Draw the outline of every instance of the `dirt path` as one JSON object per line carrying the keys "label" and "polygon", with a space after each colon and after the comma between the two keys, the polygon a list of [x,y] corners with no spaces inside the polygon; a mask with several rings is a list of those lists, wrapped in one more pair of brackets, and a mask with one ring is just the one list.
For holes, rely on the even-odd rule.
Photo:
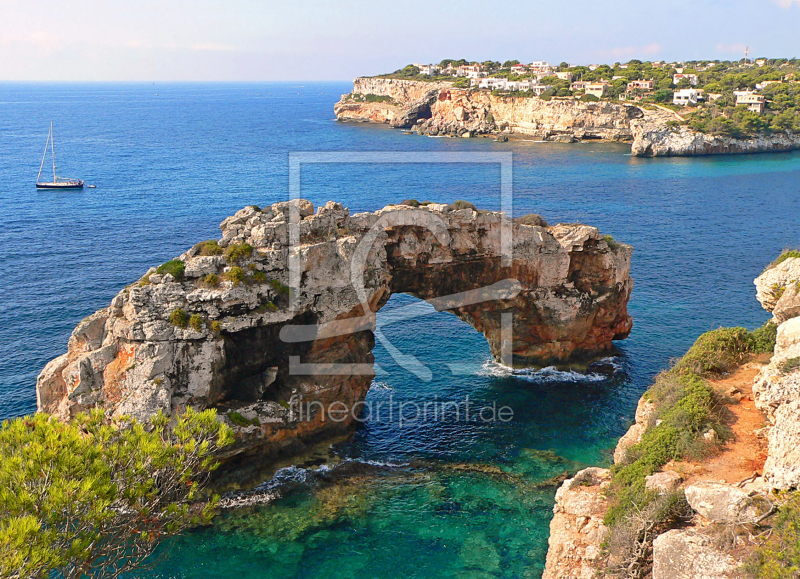
{"label": "dirt path", "polygon": [[721,394],[731,397],[732,401],[727,407],[725,424],[732,430],[732,438],[724,445],[719,453],[700,462],[689,462],[683,461],[670,463],[663,470],[671,469],[681,473],[687,484],[699,481],[709,481],[731,483],[738,483],[761,473],[767,456],[767,440],[757,434],[765,425],[764,415],[755,407],[752,395],[752,384],[762,365],[759,361],[746,363],[729,376],[709,383]]}

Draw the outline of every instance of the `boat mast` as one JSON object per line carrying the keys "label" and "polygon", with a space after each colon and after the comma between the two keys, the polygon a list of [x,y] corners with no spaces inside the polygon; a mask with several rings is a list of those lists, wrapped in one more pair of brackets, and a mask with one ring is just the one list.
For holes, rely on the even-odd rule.
{"label": "boat mast", "polygon": [[41,182],[41,175],[43,168],[44,163],[46,156],[46,152],[48,147],[50,143],[50,139],[52,134],[52,121],[51,124],[50,131],[48,135],[43,153],[42,162],[41,160],[40,170],[37,177],[37,183]]}
{"label": "boat mast", "polygon": [[51,120],[50,131],[50,141],[52,157],[53,173],[53,183],[57,182],[56,171],[54,152],[54,145],[53,124]]}

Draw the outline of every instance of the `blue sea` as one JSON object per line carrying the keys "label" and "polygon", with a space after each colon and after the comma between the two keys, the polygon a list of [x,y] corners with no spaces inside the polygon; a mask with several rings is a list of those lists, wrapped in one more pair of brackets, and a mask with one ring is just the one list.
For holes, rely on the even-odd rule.
{"label": "blue sea", "polygon": [[[174,258],[197,241],[218,236],[221,220],[248,204],[266,205],[289,197],[289,154],[315,152],[511,152],[514,214],[539,213],[551,223],[584,221],[634,247],[632,274],[636,282],[629,308],[635,320],[630,339],[619,342],[615,377],[549,371],[509,373],[492,364],[484,337],[450,314],[430,311],[407,322],[386,325],[374,352],[382,371],[369,394],[369,401],[459,401],[468,396],[479,405],[510,406],[514,418],[507,422],[456,421],[451,417],[407,423],[383,416],[364,422],[351,438],[326,451],[330,463],[361,465],[348,476],[330,476],[338,469],[325,464],[279,471],[278,479],[293,481],[281,498],[270,505],[227,512],[211,526],[169,542],[148,577],[331,578],[449,577],[492,578],[541,577],[555,489],[547,480],[588,465],[608,465],[612,448],[631,421],[636,402],[652,378],[706,330],[725,325],[761,326],[768,317],[755,299],[752,280],[784,247],[800,247],[800,153],[700,158],[642,159],[630,157],[627,145],[537,143],[419,137],[381,126],[336,123],[331,107],[350,83],[206,84],[0,84],[0,419],[36,411],[35,378],[47,361],[64,352],[73,326],[154,265]],[[408,198],[445,202],[464,199],[491,210],[500,208],[500,165],[468,163],[346,163],[302,165],[300,194],[317,204],[336,199],[357,213]],[[77,192],[37,192],[34,184],[51,119],[60,176],[82,178],[98,187]],[[431,372],[421,377],[396,364],[392,348],[417,357]],[[415,298],[398,294],[381,313],[414,304]]]}

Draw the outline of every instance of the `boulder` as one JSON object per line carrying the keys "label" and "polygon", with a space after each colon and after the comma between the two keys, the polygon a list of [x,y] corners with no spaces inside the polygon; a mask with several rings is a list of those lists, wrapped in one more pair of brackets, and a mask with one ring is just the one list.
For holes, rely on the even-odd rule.
{"label": "boulder", "polygon": [[694,511],[710,521],[726,523],[735,522],[742,523],[755,521],[770,510],[770,504],[762,497],[758,495],[752,497],[742,489],[729,484],[709,482],[699,482],[688,486],[684,490],[687,501]]}
{"label": "boulder", "polygon": [[663,472],[658,472],[648,476],[645,479],[645,490],[658,492],[662,494],[677,490],[683,479],[677,472],[671,471],[665,471]]}
{"label": "boulder", "polygon": [[[792,296],[796,295],[796,287],[793,289],[789,286],[796,286],[800,280],[800,258],[789,258],[776,265],[768,268],[754,280],[757,292],[756,296],[763,308],[775,315],[775,309],[781,299],[789,288]],[[785,312],[781,311],[782,320],[778,321],[776,315],[776,322],[780,323],[790,318],[784,316]],[[788,302],[783,307],[787,309],[791,307]]]}
{"label": "boulder", "polygon": [[653,579],[730,579],[736,571],[740,564],[729,555],[715,548],[712,539],[691,529],[683,530],[674,529],[658,536],[653,543]]}

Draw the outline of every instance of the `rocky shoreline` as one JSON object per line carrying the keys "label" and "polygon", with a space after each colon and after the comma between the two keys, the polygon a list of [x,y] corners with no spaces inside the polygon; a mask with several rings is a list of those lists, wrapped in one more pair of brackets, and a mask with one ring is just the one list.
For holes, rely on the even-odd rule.
{"label": "rocky shoreline", "polygon": [[[691,510],[691,520],[666,532],[655,531],[650,539],[649,568],[643,576],[655,579],[735,579],[758,541],[752,538],[758,524],[775,512],[774,492],[800,488],[800,400],[800,258],[789,258],[765,271],[755,281],[758,299],[778,326],[774,352],[767,363],[749,363],[743,368],[738,388],[732,387],[728,393],[741,403],[748,401],[755,416],[750,426],[742,425],[735,439],[748,436],[764,447],[765,461],[749,448],[745,451],[733,447],[718,461],[727,465],[742,464],[759,469],[741,480],[720,480],[709,465],[669,465],[647,478],[646,489],[661,493],[682,491]],[[563,483],[557,494],[544,579],[580,579],[594,577],[614,564],[604,546],[609,537],[609,528],[602,522],[609,508],[606,492],[612,478],[610,469],[587,468]],[[643,396],[638,405],[635,422],[619,441],[614,453],[615,465],[625,464],[627,450],[642,440],[646,431],[654,425],[655,406]],[[722,532],[726,532],[733,538],[720,541]],[[740,411],[737,421],[745,423]]]}
{"label": "rocky shoreline", "polygon": [[800,133],[762,134],[752,138],[721,137],[697,132],[685,126],[672,126],[676,116],[664,108],[639,106],[605,101],[587,102],[564,98],[542,99],[518,96],[497,96],[487,92],[455,88],[452,82],[426,82],[387,78],[360,77],[354,80],[353,90],[334,105],[334,111],[339,121],[383,123],[429,136],[510,138],[525,136],[540,140],[566,143],[587,141],[630,142],[632,155],[649,157],[668,156],[686,156],[787,151],[800,149]]}

